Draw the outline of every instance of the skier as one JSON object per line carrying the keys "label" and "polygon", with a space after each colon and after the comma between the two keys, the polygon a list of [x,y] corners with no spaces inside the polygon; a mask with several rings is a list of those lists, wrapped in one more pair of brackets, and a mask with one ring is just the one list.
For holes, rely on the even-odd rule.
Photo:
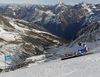
{"label": "skier", "polygon": [[85,44],[80,41],[78,43],[79,46],[84,47],[80,50],[78,50],[78,53],[86,53],[88,49],[86,44]]}

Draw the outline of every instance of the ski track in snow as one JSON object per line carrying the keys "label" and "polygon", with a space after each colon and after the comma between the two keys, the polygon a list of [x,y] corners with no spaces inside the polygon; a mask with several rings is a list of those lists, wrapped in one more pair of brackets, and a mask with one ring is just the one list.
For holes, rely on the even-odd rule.
{"label": "ski track in snow", "polygon": [[59,59],[61,58],[57,59],[47,62],[45,62],[45,61],[41,63],[25,69],[17,70],[6,73],[2,73],[0,76],[1,77],[20,77],[18,76],[23,77],[99,77],[100,75],[100,54],[99,52],[100,48],[98,48],[94,54],[84,56],[80,57],[78,57],[66,60],[61,60]]}

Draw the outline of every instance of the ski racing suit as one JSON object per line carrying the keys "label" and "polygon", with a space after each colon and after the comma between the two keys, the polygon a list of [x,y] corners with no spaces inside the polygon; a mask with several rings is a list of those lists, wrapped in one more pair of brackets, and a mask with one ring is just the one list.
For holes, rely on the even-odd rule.
{"label": "ski racing suit", "polygon": [[86,44],[82,43],[81,42],[81,47],[84,47],[80,50],[78,50],[78,53],[86,53],[88,49]]}

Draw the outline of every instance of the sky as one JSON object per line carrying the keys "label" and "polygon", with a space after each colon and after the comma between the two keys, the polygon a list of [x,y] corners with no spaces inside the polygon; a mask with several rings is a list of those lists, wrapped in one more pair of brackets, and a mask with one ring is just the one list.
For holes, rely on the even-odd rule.
{"label": "sky", "polygon": [[89,3],[94,3],[92,4],[96,3],[94,4],[100,4],[100,0],[0,0],[0,3],[9,3],[13,4],[11,3],[24,4],[47,4],[45,5],[50,4],[56,4],[60,2],[62,2],[69,5],[70,3],[72,5],[80,3],[84,1],[84,2]]}

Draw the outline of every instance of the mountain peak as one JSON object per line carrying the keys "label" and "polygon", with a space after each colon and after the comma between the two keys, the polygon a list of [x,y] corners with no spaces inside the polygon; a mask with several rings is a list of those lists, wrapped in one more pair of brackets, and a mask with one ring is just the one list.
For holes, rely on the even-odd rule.
{"label": "mountain peak", "polygon": [[84,0],[82,3],[83,4],[85,4]]}
{"label": "mountain peak", "polygon": [[66,5],[62,2],[60,2],[57,4],[57,8],[60,7],[64,6]]}
{"label": "mountain peak", "polygon": [[65,5],[63,2],[59,2],[58,5],[60,6]]}
{"label": "mountain peak", "polygon": [[81,4],[82,7],[87,7],[87,4],[83,1]]}
{"label": "mountain peak", "polygon": [[63,2],[59,2],[59,4],[63,4]]}

